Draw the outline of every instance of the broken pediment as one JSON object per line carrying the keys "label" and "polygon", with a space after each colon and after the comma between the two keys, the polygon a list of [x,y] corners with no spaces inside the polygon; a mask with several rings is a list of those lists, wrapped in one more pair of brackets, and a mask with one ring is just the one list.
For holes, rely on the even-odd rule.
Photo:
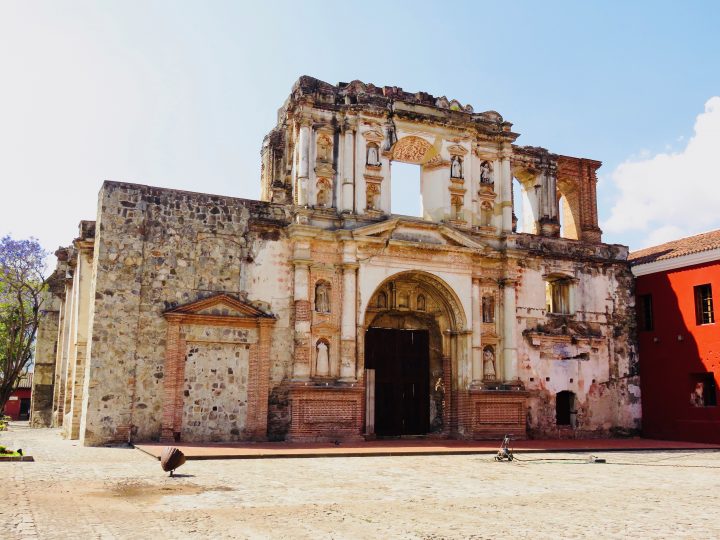
{"label": "broken pediment", "polygon": [[219,294],[165,311],[164,315],[166,319],[194,317],[206,318],[211,317],[245,319],[274,318],[273,317],[250,304],[227,294]]}
{"label": "broken pediment", "polygon": [[355,229],[352,234],[356,240],[371,239],[390,241],[416,243],[422,245],[444,246],[451,248],[464,248],[485,251],[485,245],[474,240],[450,227],[440,224],[397,218]]}

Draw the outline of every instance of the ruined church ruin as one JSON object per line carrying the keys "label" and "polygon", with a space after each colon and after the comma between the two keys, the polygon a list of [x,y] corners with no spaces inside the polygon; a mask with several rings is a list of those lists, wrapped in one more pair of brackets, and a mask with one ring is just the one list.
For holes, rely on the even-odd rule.
{"label": "ruined church ruin", "polygon": [[[354,81],[332,85],[304,75],[297,81],[261,147],[261,201],[107,181],[101,186],[96,221],[83,221],[72,245],[59,249],[51,301],[39,337],[33,407],[34,423],[61,426],[66,436],[90,445],[130,441],[342,440],[405,435],[452,438],[605,436],[636,431],[640,420],[639,389],[634,340],[634,302],[626,246],[602,244],[596,205],[597,160],[553,154],[542,147],[517,146],[512,124],[495,111],[477,112],[455,100]],[[419,173],[422,217],[392,214],[393,163],[415,164]]]}

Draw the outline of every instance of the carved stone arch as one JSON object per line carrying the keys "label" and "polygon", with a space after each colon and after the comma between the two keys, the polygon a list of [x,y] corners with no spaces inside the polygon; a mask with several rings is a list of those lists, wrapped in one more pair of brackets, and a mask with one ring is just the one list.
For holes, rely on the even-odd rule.
{"label": "carved stone arch", "polygon": [[580,194],[577,186],[565,179],[558,178],[557,187],[558,208],[562,228],[561,233],[562,237],[572,239],[580,239],[581,235],[580,224],[581,214]]}
{"label": "carved stone arch", "polygon": [[[374,288],[374,292],[366,303],[363,313],[366,328],[372,321],[368,318],[368,309],[377,306],[377,294],[388,291],[390,283],[406,280],[416,282],[421,286],[427,301],[430,296],[448,318],[449,330],[454,331],[464,331],[467,327],[467,318],[459,298],[452,288],[442,279],[428,272],[412,270],[397,273],[385,279]],[[388,301],[388,310],[393,308],[392,302]]]}
{"label": "carved stone arch", "polygon": [[[419,332],[426,337],[429,383],[429,402],[428,433],[449,435],[457,423],[458,400],[462,398],[458,390],[463,374],[467,372],[467,319],[459,298],[448,284],[435,275],[421,271],[403,271],[390,276],[378,284],[366,302],[362,330],[358,336],[358,344],[363,356],[359,367],[369,366],[367,375],[374,382],[375,371],[384,364],[377,364],[384,358],[378,351],[377,332]],[[374,385],[371,381],[366,399],[371,403],[366,410],[366,425],[371,434],[375,428]],[[397,298],[409,292],[425,299],[425,310],[419,309],[416,301],[408,307]],[[387,308],[378,308],[377,296],[387,292],[389,296]]]}

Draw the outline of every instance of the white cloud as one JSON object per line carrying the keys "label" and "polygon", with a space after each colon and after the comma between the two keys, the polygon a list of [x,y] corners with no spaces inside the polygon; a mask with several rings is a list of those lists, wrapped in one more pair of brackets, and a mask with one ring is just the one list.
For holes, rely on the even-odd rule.
{"label": "white cloud", "polygon": [[683,150],[676,152],[661,153],[629,160],[619,165],[610,176],[620,195],[603,227],[608,232],[629,234],[635,232],[644,237],[641,248],[720,227],[720,169],[717,165],[717,157],[720,150],[720,97],[716,96],[706,102],[704,112],[698,115],[694,128],[694,133]]}

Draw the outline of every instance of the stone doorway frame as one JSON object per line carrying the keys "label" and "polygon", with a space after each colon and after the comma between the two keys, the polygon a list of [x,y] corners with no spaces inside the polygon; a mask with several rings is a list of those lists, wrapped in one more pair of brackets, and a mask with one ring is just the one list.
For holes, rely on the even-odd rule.
{"label": "stone doorway frame", "polygon": [[368,423],[371,406],[374,410],[374,390],[365,371],[365,338],[368,329],[373,326],[374,321],[385,314],[414,313],[410,306],[405,310],[397,307],[397,298],[387,297],[387,307],[382,311],[373,310],[371,303],[388,284],[405,281],[416,282],[430,292],[442,310],[441,318],[446,320],[448,328],[440,328],[442,351],[442,375],[444,387],[443,428],[441,432],[429,434],[430,436],[451,437],[458,435],[458,374],[461,369],[459,363],[463,357],[468,369],[470,349],[468,337],[471,333],[467,325],[467,318],[459,298],[451,286],[438,276],[422,270],[404,270],[396,273],[386,278],[377,285],[369,297],[363,313],[364,319],[362,325],[358,329],[358,349],[362,355],[362,366],[365,400],[363,423],[365,427],[365,437],[374,437],[374,418]]}
{"label": "stone doorway frame", "polygon": [[[163,315],[167,322],[167,332],[164,369],[163,408],[160,442],[177,442],[182,440],[183,390],[187,344],[183,328],[191,325],[257,329],[258,340],[249,346],[248,385],[248,408],[244,437],[253,440],[265,440],[267,436],[268,399],[271,332],[277,319],[228,294],[222,293],[166,311]],[[229,311],[235,311],[238,315],[230,315]]]}

